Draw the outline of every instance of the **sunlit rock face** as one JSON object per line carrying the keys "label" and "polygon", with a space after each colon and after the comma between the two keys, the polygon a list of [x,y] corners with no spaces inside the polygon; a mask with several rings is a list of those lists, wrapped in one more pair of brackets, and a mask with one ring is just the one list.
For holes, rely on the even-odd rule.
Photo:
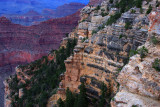
{"label": "sunlit rock face", "polygon": [[160,34],[160,19],[159,21],[160,17],[160,8],[158,8],[157,11],[154,11],[149,14],[150,24],[149,32],[152,33]]}
{"label": "sunlit rock face", "polygon": [[[159,16],[160,18],[160,14],[159,10],[155,11],[154,11],[149,14],[149,19],[150,23],[148,33],[149,34],[148,38],[146,42],[143,46],[148,50],[148,53],[146,57],[142,59],[141,58],[138,54],[131,57],[128,64],[124,66],[119,75],[117,79],[120,85],[120,89],[118,93],[116,95],[111,102],[111,106],[114,107],[130,107],[134,106],[141,107],[159,107],[160,103],[160,72],[153,68],[153,65],[152,65],[155,60],[155,59],[160,58],[160,45],[159,43],[155,44],[152,43],[150,39],[151,37],[155,36],[157,40],[159,40],[160,28],[160,21]],[[142,46],[138,47],[141,48],[142,48]]]}

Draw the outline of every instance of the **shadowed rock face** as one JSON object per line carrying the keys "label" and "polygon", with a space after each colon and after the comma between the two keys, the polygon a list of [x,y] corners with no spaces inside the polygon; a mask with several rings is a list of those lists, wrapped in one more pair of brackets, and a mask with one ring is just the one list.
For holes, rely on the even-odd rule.
{"label": "shadowed rock face", "polygon": [[19,64],[23,64],[28,63],[37,59],[45,55],[47,55],[47,53],[53,49],[55,49],[59,48],[60,43],[65,34],[71,32],[74,27],[78,24],[79,16],[79,12],[78,12],[74,14],[66,17],[57,19],[53,19],[46,21],[34,26],[26,27],[16,24],[11,23],[7,18],[3,17],[0,18],[0,90],[1,88],[0,92],[0,106],[3,107],[3,88],[4,88],[2,83],[7,76],[14,72],[14,67],[18,65]]}

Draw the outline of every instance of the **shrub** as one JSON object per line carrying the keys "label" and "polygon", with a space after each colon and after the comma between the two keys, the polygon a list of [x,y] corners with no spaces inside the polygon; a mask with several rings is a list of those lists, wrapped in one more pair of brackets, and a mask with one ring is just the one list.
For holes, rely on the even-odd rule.
{"label": "shrub", "polygon": [[104,9],[103,7],[101,10],[102,12],[106,10]]}
{"label": "shrub", "polygon": [[140,13],[143,14],[143,10],[144,9],[140,8]]}
{"label": "shrub", "polygon": [[142,0],[136,0],[135,3],[137,8],[141,8],[142,6]]}
{"label": "shrub", "polygon": [[131,13],[135,13],[137,11],[133,9],[132,8]]}
{"label": "shrub", "polygon": [[132,107],[139,107],[136,105],[132,105]]}
{"label": "shrub", "polygon": [[95,10],[100,10],[100,6],[98,5]]}
{"label": "shrub", "polygon": [[110,3],[113,3],[113,0],[109,0]]}
{"label": "shrub", "polygon": [[92,31],[92,35],[98,32],[94,30]]}
{"label": "shrub", "polygon": [[159,7],[160,3],[158,0],[156,2],[156,7]]}
{"label": "shrub", "polygon": [[108,20],[106,24],[107,25],[111,25],[112,23],[116,23],[117,20],[121,17],[121,13],[118,12],[113,15],[111,15],[111,16]]}
{"label": "shrub", "polygon": [[120,36],[119,34],[119,39],[122,39],[120,38],[125,37],[127,40],[127,36],[123,34],[121,34]]}
{"label": "shrub", "polygon": [[160,72],[160,61],[157,57],[157,60],[156,58],[152,64],[152,67],[156,70]]}
{"label": "shrub", "polygon": [[126,22],[125,25],[125,29],[127,30],[132,28],[131,25],[131,23],[130,22]]}
{"label": "shrub", "polygon": [[64,103],[60,97],[57,102],[58,106],[59,107],[65,107],[64,104]]}
{"label": "shrub", "polygon": [[101,16],[103,17],[108,15],[108,13],[101,12]]}
{"label": "shrub", "polygon": [[135,50],[130,50],[129,57],[131,57],[139,53]]}
{"label": "shrub", "polygon": [[150,4],[149,7],[146,13],[147,14],[149,14],[152,10],[152,6]]}
{"label": "shrub", "polygon": [[154,36],[152,36],[150,41],[155,45],[159,42],[158,41],[156,37]]}
{"label": "shrub", "polygon": [[86,37],[82,39],[81,42],[82,43],[89,38],[87,37]]}
{"label": "shrub", "polygon": [[137,50],[140,55],[141,59],[145,57],[147,55],[148,51],[148,49],[143,46],[143,47]]}

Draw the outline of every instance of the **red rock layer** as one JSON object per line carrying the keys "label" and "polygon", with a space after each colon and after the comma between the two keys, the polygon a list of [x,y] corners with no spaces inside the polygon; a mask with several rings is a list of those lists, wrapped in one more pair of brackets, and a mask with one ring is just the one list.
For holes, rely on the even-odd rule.
{"label": "red rock layer", "polygon": [[27,62],[30,62],[34,60],[38,59],[42,56],[47,54],[50,50],[58,48],[62,39],[65,35],[67,33],[71,32],[74,27],[78,24],[79,16],[79,12],[78,12],[74,14],[63,18],[53,19],[40,23],[40,24],[28,27],[23,26],[16,24],[12,24],[7,18],[3,17],[0,18],[0,67],[4,66],[8,64],[15,64]]}

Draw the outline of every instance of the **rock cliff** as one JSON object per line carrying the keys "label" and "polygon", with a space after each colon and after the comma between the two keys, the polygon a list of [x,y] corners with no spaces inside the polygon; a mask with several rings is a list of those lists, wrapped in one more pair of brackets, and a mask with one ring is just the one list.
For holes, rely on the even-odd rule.
{"label": "rock cliff", "polygon": [[[106,98],[106,107],[109,102],[112,97],[111,106],[116,107],[131,107],[135,105],[138,106],[151,106],[159,107],[159,79],[158,72],[151,68],[152,62],[157,58],[159,58],[159,45],[156,49],[153,45],[149,46],[149,42],[147,42],[149,21],[148,16],[145,14],[150,4],[155,4],[155,1],[151,1],[148,5],[143,1],[142,6],[143,12],[140,12],[140,9],[135,7],[131,8],[120,15],[116,21],[111,25],[109,24],[112,19],[114,14],[118,12],[117,8],[112,8],[110,7],[111,3],[107,0],[102,2],[100,6],[95,7],[89,6],[84,7],[81,11],[81,19],[74,33],[70,32],[70,37],[76,37],[78,34],[79,41],[77,45],[74,50],[74,55],[70,56],[65,62],[66,68],[66,72],[61,75],[61,80],[57,94],[52,96],[48,103],[48,107],[53,106],[59,98],[65,99],[64,95],[67,88],[68,88],[74,93],[78,93],[80,84],[84,82],[86,86],[88,98],[91,100],[90,106],[93,106],[92,99],[99,99],[101,92],[102,83],[106,84],[109,90],[108,90],[111,95]],[[148,53],[146,57],[142,62],[140,55],[138,55],[131,57],[132,55],[141,45],[147,46]],[[131,24],[130,28],[127,27],[127,23]],[[156,56],[152,57],[154,53]],[[98,104],[96,102],[94,105]],[[107,8],[110,8],[108,11]],[[154,50],[151,49],[154,47]]]}
{"label": "rock cliff", "polygon": [[[78,42],[74,49],[72,54],[64,61],[65,65],[65,72],[61,73],[59,76],[60,81],[56,93],[52,94],[48,101],[47,107],[52,107],[57,105],[57,101],[60,97],[64,101],[66,98],[66,91],[68,88],[72,91],[70,92],[79,94],[80,91],[79,88],[82,82],[85,84],[87,98],[89,102],[88,106],[99,106],[100,99],[102,94],[101,89],[104,83],[107,88],[104,106],[121,107],[158,107],[160,104],[159,98],[160,94],[159,73],[160,68],[159,67],[159,56],[160,51],[159,42],[159,26],[158,22],[159,10],[155,12],[150,12],[156,9],[155,5],[158,5],[156,0],[148,1],[144,1],[136,3],[132,0],[125,1],[123,0],[101,0],[103,1],[95,0],[91,1],[91,3],[97,3],[93,5],[89,4],[81,10],[81,18],[75,30],[69,33],[69,37],[64,38],[61,44],[61,48],[70,46],[66,42],[74,38],[78,38]],[[57,56],[54,60],[58,61]]]}

